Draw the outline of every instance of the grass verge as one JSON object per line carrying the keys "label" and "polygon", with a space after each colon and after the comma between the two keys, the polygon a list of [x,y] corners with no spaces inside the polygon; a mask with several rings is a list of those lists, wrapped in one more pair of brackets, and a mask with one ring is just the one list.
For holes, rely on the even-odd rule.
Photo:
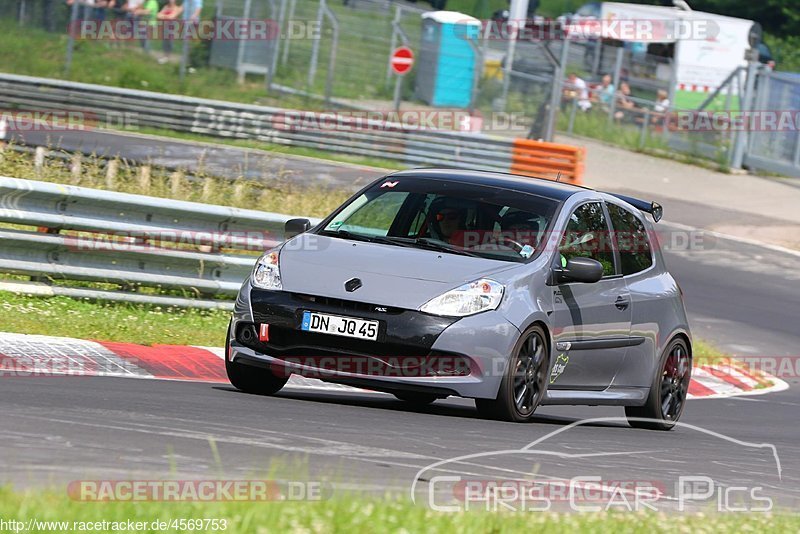
{"label": "grass verge", "polygon": [[128,342],[147,345],[156,344],[196,345],[222,347],[230,313],[222,310],[206,310],[187,308],[170,308],[152,305],[82,300],[59,296],[51,297],[40,297],[0,291],[0,313],[4,316],[0,330],[7,332],[60,336],[92,340]]}
{"label": "grass verge", "polygon": [[[315,502],[208,502],[199,503],[121,502],[89,503],[70,500],[65,493],[54,491],[36,491],[16,492],[7,487],[0,489],[0,515],[3,519],[26,522],[33,519],[31,532],[53,532],[57,527],[41,523],[51,521],[67,522],[73,531],[80,530],[81,523],[119,522],[122,529],[115,532],[131,532],[125,525],[128,521],[148,523],[140,532],[175,532],[196,530],[192,528],[159,530],[152,528],[153,521],[214,519],[223,520],[226,528],[218,531],[227,533],[308,532],[442,532],[485,533],[545,531],[550,533],[639,532],[663,533],[682,532],[796,532],[800,527],[800,516],[785,514],[692,514],[668,516],[663,513],[607,513],[561,514],[549,512],[529,513],[503,513],[477,512],[440,513],[415,505],[405,499],[338,498]],[[111,531],[109,524],[99,530]]]}
{"label": "grass verge", "polygon": [[293,184],[289,176],[280,176],[268,183],[244,179],[231,180],[200,172],[190,176],[148,166],[149,173],[142,175],[143,165],[132,164],[123,160],[117,160],[118,170],[113,178],[109,178],[105,160],[95,157],[82,157],[81,162],[81,173],[73,174],[71,167],[71,155],[65,153],[66,159],[48,159],[42,167],[35,166],[33,154],[6,149],[0,155],[0,175],[123,192],[141,194],[158,197],[254,209],[264,211],[322,217],[330,213],[350,196],[351,192],[316,188],[304,187]]}
{"label": "grass verge", "polygon": [[[159,343],[223,346],[229,315],[227,311],[174,308],[130,303],[107,303],[79,300],[61,296],[49,297],[17,294],[0,290],[0,312],[5,317],[0,330],[10,332],[62,336],[109,341],[131,342],[144,344]],[[694,362],[713,363],[728,356],[708,343],[697,339],[693,343]]]}

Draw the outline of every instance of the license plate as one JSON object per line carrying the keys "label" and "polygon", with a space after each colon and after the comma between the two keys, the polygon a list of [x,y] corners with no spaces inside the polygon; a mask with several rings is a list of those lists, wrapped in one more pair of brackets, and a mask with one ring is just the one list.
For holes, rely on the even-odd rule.
{"label": "license plate", "polygon": [[301,327],[301,330],[331,334],[362,339],[373,340],[377,340],[379,321],[362,319],[332,315],[308,311],[304,311]]}

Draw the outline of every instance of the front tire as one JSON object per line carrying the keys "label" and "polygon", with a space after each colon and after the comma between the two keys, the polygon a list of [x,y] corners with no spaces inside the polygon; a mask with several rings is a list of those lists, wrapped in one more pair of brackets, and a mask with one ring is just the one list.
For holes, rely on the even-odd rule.
{"label": "front tire", "polygon": [[279,377],[273,374],[270,369],[253,366],[235,362],[229,360],[231,328],[229,325],[226,341],[225,360],[225,366],[228,379],[235,388],[246,393],[261,395],[273,395],[282,389],[288,380],[288,377]]}
{"label": "front tire", "polygon": [[527,330],[520,338],[499,388],[496,399],[476,399],[476,407],[481,416],[494,419],[517,422],[531,422],[535,411],[545,395],[549,365],[549,351],[544,330],[537,325]]}
{"label": "front tire", "polygon": [[685,406],[691,374],[691,357],[686,341],[678,337],[670,343],[659,362],[658,371],[651,386],[646,405],[624,408],[630,427],[665,431],[673,428],[679,419]]}

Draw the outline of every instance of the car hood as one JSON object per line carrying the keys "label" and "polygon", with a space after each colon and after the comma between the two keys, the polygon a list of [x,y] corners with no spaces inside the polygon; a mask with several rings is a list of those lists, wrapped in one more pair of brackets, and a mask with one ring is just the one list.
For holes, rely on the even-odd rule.
{"label": "car hood", "polygon": [[[301,234],[285,244],[280,253],[281,277],[284,291],[337,298],[410,309],[416,309],[429,300],[464,283],[504,271],[519,265],[515,263],[452,254],[407,247],[355,241],[312,234]],[[355,277],[361,280],[363,286],[352,292],[346,292],[345,282]]]}

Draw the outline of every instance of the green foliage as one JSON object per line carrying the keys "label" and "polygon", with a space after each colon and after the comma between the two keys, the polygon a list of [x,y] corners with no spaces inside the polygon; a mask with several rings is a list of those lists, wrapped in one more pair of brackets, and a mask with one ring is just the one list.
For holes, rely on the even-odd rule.
{"label": "green foliage", "polygon": [[800,35],[792,35],[781,38],[769,35],[765,35],[764,41],[770,48],[776,63],[776,70],[790,72],[800,72]]}
{"label": "green foliage", "polygon": [[[118,521],[124,524],[129,520],[147,522],[149,528],[138,532],[157,532],[149,526],[155,520],[214,518],[226,520],[225,534],[282,532],[301,533],[368,533],[372,532],[407,533],[459,532],[464,534],[485,533],[547,532],[551,534],[572,533],[626,533],[647,532],[652,534],[687,532],[731,534],[741,532],[797,532],[800,527],[800,517],[787,513],[698,513],[694,514],[636,513],[561,513],[547,512],[503,513],[480,511],[443,513],[412,504],[407,498],[349,495],[316,502],[282,501],[260,503],[244,502],[122,502],[88,503],[69,499],[64,490],[18,492],[7,486],[0,489],[0,514],[6,520],[68,521],[73,522]],[[177,532],[170,528],[162,532]]]}
{"label": "green foliage", "polygon": [[63,297],[37,297],[0,291],[0,312],[5,317],[0,331],[70,337],[85,339],[152,344],[156,343],[223,347],[226,329],[230,315],[228,311],[185,308],[173,308],[142,304],[103,302],[94,302]]}

